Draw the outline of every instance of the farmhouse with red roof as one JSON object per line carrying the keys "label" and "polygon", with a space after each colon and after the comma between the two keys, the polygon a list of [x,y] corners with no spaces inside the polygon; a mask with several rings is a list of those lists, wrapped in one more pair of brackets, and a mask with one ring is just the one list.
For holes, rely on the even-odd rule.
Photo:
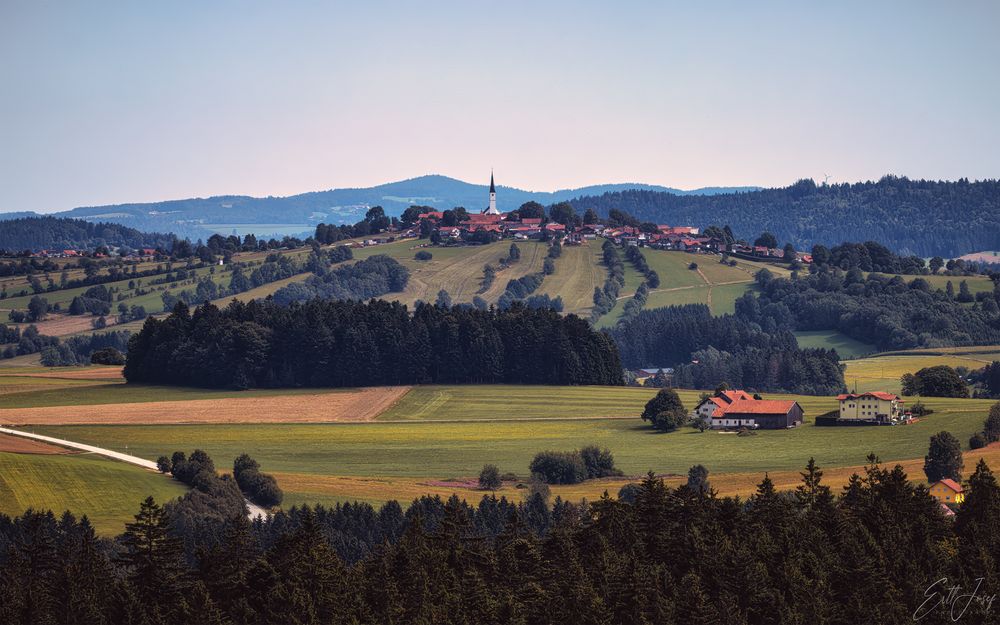
{"label": "farmhouse with red roof", "polygon": [[707,421],[713,429],[724,429],[745,427],[752,429],[781,429],[794,427],[802,424],[804,419],[804,411],[797,402],[788,400],[772,400],[756,399],[744,391],[736,390],[719,392],[699,403],[695,410],[696,415]]}

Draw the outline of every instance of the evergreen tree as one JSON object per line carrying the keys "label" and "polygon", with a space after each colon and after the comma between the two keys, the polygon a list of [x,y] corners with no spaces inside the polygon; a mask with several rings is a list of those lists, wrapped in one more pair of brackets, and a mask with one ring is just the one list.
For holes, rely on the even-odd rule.
{"label": "evergreen tree", "polygon": [[140,604],[139,608],[146,618],[154,622],[161,620],[168,622],[184,618],[189,614],[184,592],[190,587],[184,563],[181,542],[171,534],[164,510],[150,496],[143,501],[133,523],[128,523],[122,538],[123,550],[118,559],[128,573],[127,578]]}
{"label": "evergreen tree", "polygon": [[957,482],[961,482],[964,464],[960,442],[949,432],[943,431],[931,437],[928,453],[925,457],[924,472],[929,482],[933,483],[945,478],[949,478]]}

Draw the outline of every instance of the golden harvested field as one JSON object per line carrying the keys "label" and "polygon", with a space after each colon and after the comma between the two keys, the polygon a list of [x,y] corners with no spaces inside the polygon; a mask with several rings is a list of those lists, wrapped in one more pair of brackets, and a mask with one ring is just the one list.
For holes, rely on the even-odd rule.
{"label": "golden harvested field", "polygon": [[306,394],[170,401],[154,401],[130,403],[32,407],[0,409],[0,424],[9,425],[132,424],[188,424],[265,423],[318,423],[344,421],[370,421],[397,402],[408,391],[410,387],[374,387],[362,389],[336,390]]}
{"label": "golden harvested field", "polygon": [[78,367],[44,368],[38,371],[18,373],[17,377],[40,378],[48,378],[68,380],[97,380],[123,382],[122,367],[118,366],[107,366],[93,365],[86,367]]}
{"label": "golden harvested field", "polygon": [[56,455],[73,453],[71,450],[44,442],[7,434],[0,434],[0,453],[14,453],[33,454]]}

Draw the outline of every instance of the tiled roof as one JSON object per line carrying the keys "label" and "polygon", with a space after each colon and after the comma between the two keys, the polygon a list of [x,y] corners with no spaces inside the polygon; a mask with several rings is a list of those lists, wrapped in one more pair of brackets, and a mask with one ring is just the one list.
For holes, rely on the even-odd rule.
{"label": "tiled roof", "polygon": [[777,414],[786,415],[794,406],[796,401],[776,400],[752,400],[737,400],[727,406],[724,411],[724,414]]}
{"label": "tiled roof", "polygon": [[889,401],[898,400],[898,396],[885,392],[865,392],[867,393],[853,394],[842,394],[837,396],[837,400],[841,401],[853,399],[858,399],[866,397],[874,397],[881,400]]}
{"label": "tiled roof", "polygon": [[751,400],[754,398],[752,396],[741,390],[725,390],[727,391],[722,391],[721,395],[729,402],[740,400]]}
{"label": "tiled roof", "polygon": [[957,493],[963,492],[963,487],[959,484],[949,478],[945,478],[936,483],[941,484],[952,490]]}

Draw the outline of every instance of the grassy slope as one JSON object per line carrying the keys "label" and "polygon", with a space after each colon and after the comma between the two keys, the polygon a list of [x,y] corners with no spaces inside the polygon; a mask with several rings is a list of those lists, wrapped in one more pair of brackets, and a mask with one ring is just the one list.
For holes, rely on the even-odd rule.
{"label": "grassy slope", "polygon": [[562,297],[565,311],[588,316],[593,306],[593,293],[595,287],[602,287],[606,278],[606,271],[601,263],[601,247],[594,242],[578,246],[564,246],[560,257],[555,260],[556,270],[554,274],[546,277],[537,293],[546,294],[553,298]]}
{"label": "grassy slope", "polygon": [[[484,265],[491,264],[498,269],[500,258],[507,255],[510,245],[509,241],[477,246],[428,248],[434,257],[429,261],[415,261],[414,256],[418,249],[411,249],[417,244],[413,239],[355,250],[355,258],[361,259],[380,254],[388,255],[407,267],[411,273],[406,290],[400,294],[387,294],[384,298],[391,298],[410,305],[419,300],[434,302],[439,290],[444,289],[451,295],[453,302],[470,302],[478,293],[483,275]],[[530,241],[517,243],[521,253],[521,260],[506,270],[498,272],[493,286],[480,296],[493,304],[502,293],[508,281],[541,270],[545,252],[543,244]]]}
{"label": "grassy slope", "polygon": [[823,348],[827,349],[835,348],[842,359],[858,358],[876,351],[874,346],[851,338],[835,330],[822,330],[818,331],[798,331],[794,332],[800,348]]}
{"label": "grassy slope", "polygon": [[117,534],[123,530],[122,524],[138,511],[139,503],[150,494],[160,503],[182,495],[186,489],[180,484],[165,476],[123,463],[88,455],[41,455],[0,453],[0,512],[11,515],[18,514],[29,508],[54,510],[57,515],[68,508],[78,516],[87,515],[97,531],[103,534]]}
{"label": "grassy slope", "polygon": [[[644,250],[647,261],[653,269],[657,271],[661,279],[661,286],[651,293],[647,301],[646,308],[695,303],[708,304],[715,315],[731,313],[735,311],[735,301],[747,291],[755,288],[752,282],[752,274],[759,268],[742,263],[735,267],[721,264],[717,256],[695,255],[673,251]],[[691,262],[698,263],[699,272],[688,268]]]}

